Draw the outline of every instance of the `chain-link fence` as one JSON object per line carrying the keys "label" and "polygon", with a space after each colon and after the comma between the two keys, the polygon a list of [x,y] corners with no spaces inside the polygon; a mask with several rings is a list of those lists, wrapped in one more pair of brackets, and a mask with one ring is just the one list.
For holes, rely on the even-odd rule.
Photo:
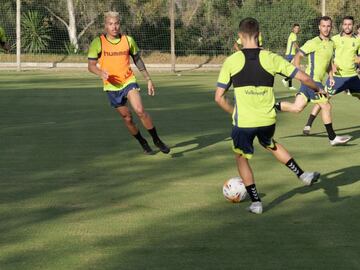
{"label": "chain-link fence", "polygon": [[299,0],[295,1],[287,0],[176,0],[111,0],[107,1],[87,0],[3,0],[0,9],[0,26],[5,30],[7,41],[11,48],[8,54],[0,53],[0,63],[16,63],[16,2],[21,2],[20,24],[21,28],[21,62],[74,63],[86,63],[86,53],[91,40],[103,31],[103,12],[110,10],[120,11],[121,17],[121,28],[123,32],[134,37],[142,51],[146,63],[162,63],[171,64],[171,16],[173,10],[176,63],[200,64],[205,63],[220,63],[226,55],[230,54],[237,35],[238,22],[243,18],[250,16],[257,18],[260,22],[264,48],[284,54],[287,38],[294,23],[301,24],[300,44],[317,34],[317,18],[323,13],[332,17],[334,21],[334,34],[338,32],[341,18],[346,15],[352,15],[358,21],[360,12],[360,0]]}

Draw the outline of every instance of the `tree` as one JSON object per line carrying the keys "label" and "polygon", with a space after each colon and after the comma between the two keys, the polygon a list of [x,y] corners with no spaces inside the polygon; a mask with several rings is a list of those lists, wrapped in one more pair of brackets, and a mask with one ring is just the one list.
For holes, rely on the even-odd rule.
{"label": "tree", "polygon": [[22,46],[26,52],[33,53],[40,53],[46,49],[51,38],[49,35],[50,30],[48,25],[44,21],[44,17],[40,15],[38,11],[28,11],[22,15],[21,21],[21,25],[23,32],[21,37],[22,41]]}
{"label": "tree", "polygon": [[[104,11],[109,10],[113,2],[107,0],[105,4],[103,1],[89,0],[70,0],[48,1],[43,1],[43,5],[45,9],[49,12],[49,14],[55,18],[64,25],[68,34],[69,39],[71,46],[77,53],[79,49],[79,41],[89,29],[97,20]],[[66,9],[62,8],[66,5]]]}

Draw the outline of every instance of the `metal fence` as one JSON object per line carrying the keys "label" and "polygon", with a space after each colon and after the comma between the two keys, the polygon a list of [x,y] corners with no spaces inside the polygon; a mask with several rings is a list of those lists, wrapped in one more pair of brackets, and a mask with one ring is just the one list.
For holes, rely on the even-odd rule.
{"label": "metal fence", "polygon": [[146,63],[171,64],[174,70],[176,64],[188,64],[221,63],[225,57],[231,53],[233,45],[237,37],[237,27],[240,19],[251,15],[259,20],[264,41],[264,47],[279,53],[284,53],[287,39],[294,22],[301,25],[300,43],[312,37],[317,35],[317,18],[325,14],[331,16],[334,22],[334,33],[338,32],[341,18],[346,15],[351,15],[359,20],[360,8],[360,0],[300,0],[296,1],[284,0],[191,0],[151,0],[147,1],[139,0],[111,0],[107,1],[87,0],[3,0],[0,9],[0,26],[5,30],[7,41],[11,48],[9,53],[0,52],[0,64],[4,66],[16,66],[20,71],[21,65],[46,66],[80,66],[87,62],[86,53],[91,40],[103,31],[103,12],[110,10],[120,11],[121,17],[121,28],[123,32],[134,37],[142,51]]}

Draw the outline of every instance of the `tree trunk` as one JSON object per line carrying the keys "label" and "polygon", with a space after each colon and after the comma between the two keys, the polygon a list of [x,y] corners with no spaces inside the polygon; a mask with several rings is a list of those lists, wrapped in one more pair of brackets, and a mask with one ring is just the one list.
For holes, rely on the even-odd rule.
{"label": "tree trunk", "polygon": [[67,4],[69,17],[68,32],[70,41],[74,48],[74,52],[78,52],[79,48],[78,40],[77,35],[76,21],[75,16],[75,12],[74,7],[73,0],[67,0]]}

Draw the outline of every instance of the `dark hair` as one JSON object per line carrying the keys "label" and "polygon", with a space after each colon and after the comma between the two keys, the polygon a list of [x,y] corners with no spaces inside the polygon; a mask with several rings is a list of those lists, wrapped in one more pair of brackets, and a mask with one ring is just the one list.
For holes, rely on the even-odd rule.
{"label": "dark hair", "polygon": [[239,26],[239,32],[247,34],[250,36],[258,36],[259,32],[259,25],[258,21],[255,18],[249,17],[246,18],[240,21]]}
{"label": "dark hair", "polygon": [[320,25],[321,21],[328,21],[332,22],[332,19],[328,16],[323,16],[319,18],[318,24]]}
{"label": "dark hair", "polygon": [[301,26],[297,23],[294,23],[293,26],[293,28],[298,27],[299,27]]}
{"label": "dark hair", "polygon": [[344,20],[352,20],[353,24],[354,22],[354,17],[352,16],[345,16],[342,21],[344,22]]}

